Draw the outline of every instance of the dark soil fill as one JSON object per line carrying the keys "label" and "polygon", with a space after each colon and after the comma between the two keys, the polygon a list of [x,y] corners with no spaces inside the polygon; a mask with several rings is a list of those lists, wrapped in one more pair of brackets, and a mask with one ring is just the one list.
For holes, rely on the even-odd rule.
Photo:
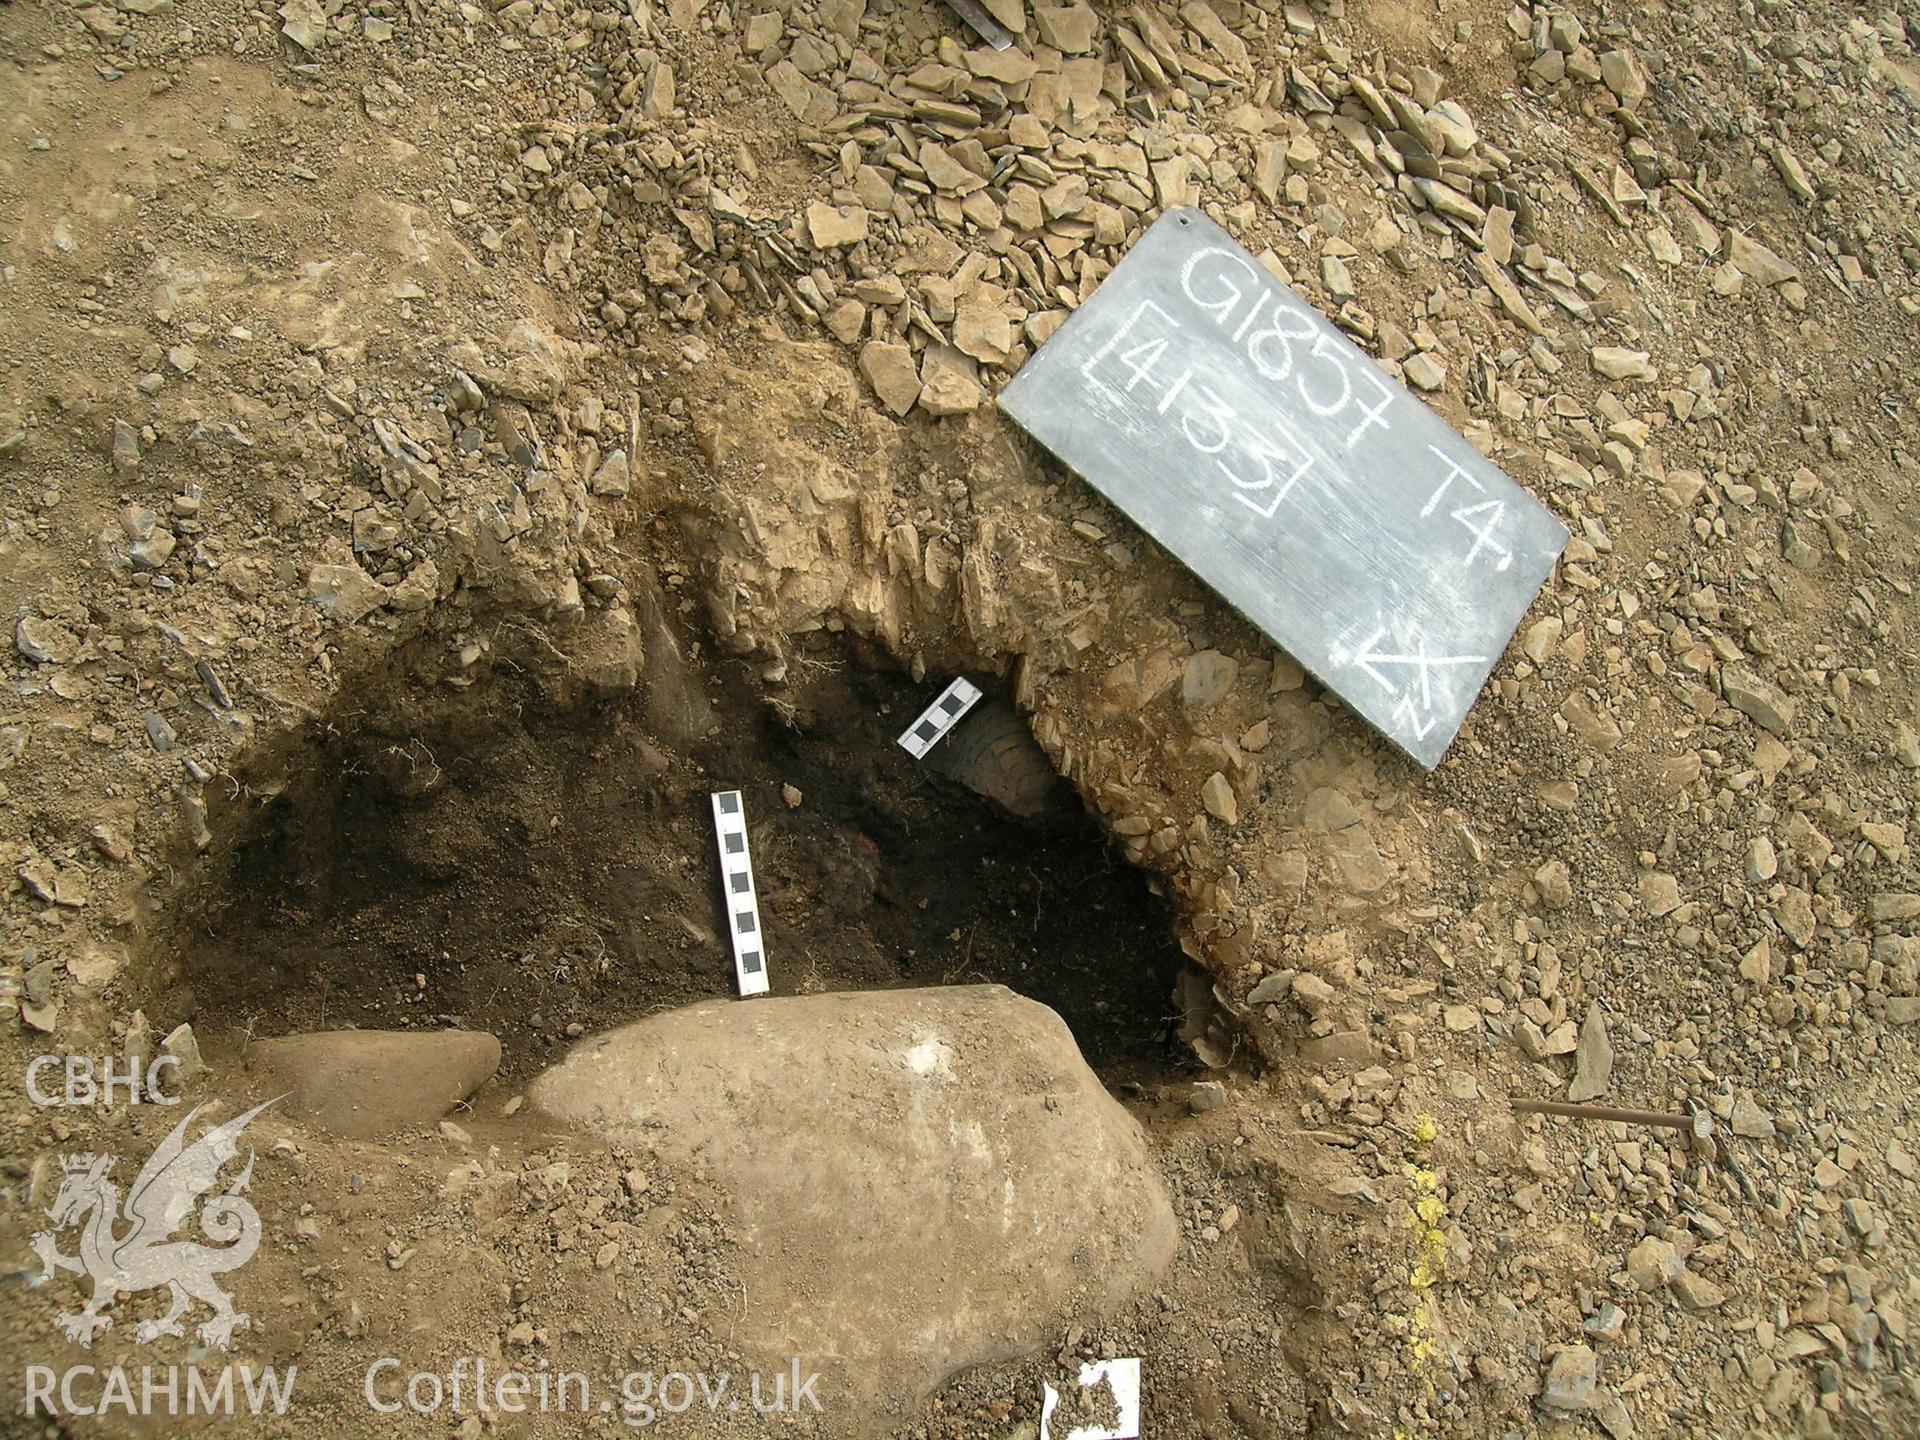
{"label": "dark soil fill", "polygon": [[1187,1063],[1173,1030],[1172,987],[1182,962],[1162,904],[1051,772],[1003,700],[988,700],[925,762],[900,749],[894,738],[939,689],[849,663],[836,651],[800,668],[810,678],[772,693],[734,669],[687,696],[642,692],[622,703],[551,712],[534,686],[506,669],[464,691],[413,679],[328,726],[283,787],[269,786],[228,861],[185,909],[175,940],[184,985],[169,993],[216,1051],[252,1037],[334,1027],[473,1027],[501,1036],[508,1076],[523,1076],[553,1061],[573,1036],[733,989],[708,797],[717,788],[744,791],[773,993],[996,981],[1056,1008],[1109,1083],[1164,1077]]}

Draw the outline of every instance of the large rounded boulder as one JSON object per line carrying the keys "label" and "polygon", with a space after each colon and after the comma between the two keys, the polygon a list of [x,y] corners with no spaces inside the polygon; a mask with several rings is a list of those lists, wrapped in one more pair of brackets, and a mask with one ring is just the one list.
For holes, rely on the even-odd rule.
{"label": "large rounded boulder", "polygon": [[738,1341],[766,1357],[803,1356],[846,1371],[859,1389],[926,1391],[962,1367],[1019,1357],[1057,1339],[1064,1324],[1108,1314],[1163,1271],[1175,1252],[1178,1225],[1138,1124],[1104,1089],[1054,1011],[995,985],[703,1003],[650,1018],[585,1042],[531,1088],[536,1108],[620,1143],[641,1143],[673,1162],[700,1167],[730,1195],[747,1249],[744,1275],[751,1296]]}

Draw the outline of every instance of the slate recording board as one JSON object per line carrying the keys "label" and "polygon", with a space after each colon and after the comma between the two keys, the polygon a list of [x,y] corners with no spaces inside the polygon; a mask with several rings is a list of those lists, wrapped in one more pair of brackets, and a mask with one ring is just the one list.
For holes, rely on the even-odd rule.
{"label": "slate recording board", "polygon": [[1429,769],[1438,763],[1567,539],[1565,527],[1198,210],[1167,211],[1001,393],[1000,407],[1397,745]]}

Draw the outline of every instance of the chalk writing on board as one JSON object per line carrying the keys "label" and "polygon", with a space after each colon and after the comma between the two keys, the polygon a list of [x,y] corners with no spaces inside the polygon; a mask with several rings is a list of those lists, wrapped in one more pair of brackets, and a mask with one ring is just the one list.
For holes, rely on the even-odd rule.
{"label": "chalk writing on board", "polygon": [[[1249,297],[1246,281],[1253,285],[1252,303],[1230,337],[1264,378],[1278,385],[1292,379],[1299,398],[1314,415],[1329,419],[1343,415],[1351,407],[1358,412],[1358,422],[1344,441],[1349,450],[1373,427],[1389,429],[1385,416],[1399,397],[1375,366],[1352,366],[1317,315],[1276,292],[1280,288],[1243,251],[1216,245],[1190,256],[1181,270],[1181,292],[1224,331]],[[1363,399],[1355,388],[1356,377],[1375,392]],[[1295,354],[1294,345],[1311,341],[1303,359]]]}
{"label": "chalk writing on board", "polygon": [[1437,764],[1566,540],[1566,529],[1458,433],[1198,210],[1166,212],[1001,393],[1001,407],[1375,726],[1425,766]]}
{"label": "chalk writing on board", "polygon": [[[1464,504],[1449,511],[1450,518],[1465,528],[1472,537],[1472,544],[1462,563],[1470,566],[1485,549],[1497,570],[1506,570],[1513,560],[1513,552],[1494,537],[1506,514],[1506,504],[1502,499],[1492,498]],[[1433,514],[1456,481],[1461,481],[1478,493],[1484,494],[1486,489],[1483,483],[1469,471],[1463,469],[1436,446],[1428,446],[1446,467],[1447,471],[1420,512],[1423,520]]]}
{"label": "chalk writing on board", "polygon": [[1378,648],[1387,636],[1387,627],[1382,626],[1362,643],[1349,662],[1389,689],[1399,688],[1383,671],[1402,666],[1412,671],[1412,679],[1418,686],[1423,705],[1430,708],[1433,703],[1432,685],[1435,671],[1455,666],[1473,666],[1488,663],[1488,657],[1475,655],[1434,655],[1426,652],[1424,641],[1417,638],[1411,646],[1413,653],[1395,653],[1396,647]]}
{"label": "chalk writing on board", "polygon": [[1172,416],[1185,440],[1199,453],[1214,457],[1214,467],[1232,483],[1234,499],[1269,520],[1312,466],[1312,459],[1295,445],[1275,440],[1271,421],[1266,430],[1236,413],[1206,382],[1196,381],[1191,364],[1174,375],[1171,363],[1164,374],[1156,372],[1178,337],[1178,323],[1159,305],[1145,301],[1080,368],[1084,377],[1117,398],[1140,396],[1156,416]]}
{"label": "chalk writing on board", "polygon": [[[1478,673],[1491,662],[1485,655],[1433,653],[1419,625],[1403,623],[1393,627],[1381,622],[1350,651],[1337,645],[1332,652],[1336,663],[1360,672],[1391,702],[1391,711],[1420,739],[1431,733],[1450,700],[1449,672],[1462,669]],[[1436,679],[1443,685],[1436,696]]]}

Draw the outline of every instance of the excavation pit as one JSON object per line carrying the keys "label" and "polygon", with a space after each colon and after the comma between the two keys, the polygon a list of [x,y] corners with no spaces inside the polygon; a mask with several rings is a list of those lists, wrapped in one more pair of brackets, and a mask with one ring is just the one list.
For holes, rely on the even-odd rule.
{"label": "excavation pit", "polygon": [[1175,1033],[1173,990],[1182,963],[1165,906],[1052,772],[1006,700],[993,694],[924,762],[897,746],[896,736],[941,687],[861,665],[836,647],[795,665],[796,681],[771,690],[735,662],[718,663],[696,685],[688,664],[617,699],[558,708],[534,678],[507,665],[465,690],[390,677],[313,726],[311,744],[283,780],[254,778],[231,847],[181,908],[172,947],[183,983],[155,991],[159,1020],[191,1019],[210,1054],[235,1053],[250,1038],[340,1027],[484,1029],[501,1037],[506,1078],[521,1081],[560,1058],[573,1037],[733,990],[708,797],[717,788],[744,791],[774,994],[996,981],[1057,1009],[1109,1086],[1170,1078],[1192,1062]]}

